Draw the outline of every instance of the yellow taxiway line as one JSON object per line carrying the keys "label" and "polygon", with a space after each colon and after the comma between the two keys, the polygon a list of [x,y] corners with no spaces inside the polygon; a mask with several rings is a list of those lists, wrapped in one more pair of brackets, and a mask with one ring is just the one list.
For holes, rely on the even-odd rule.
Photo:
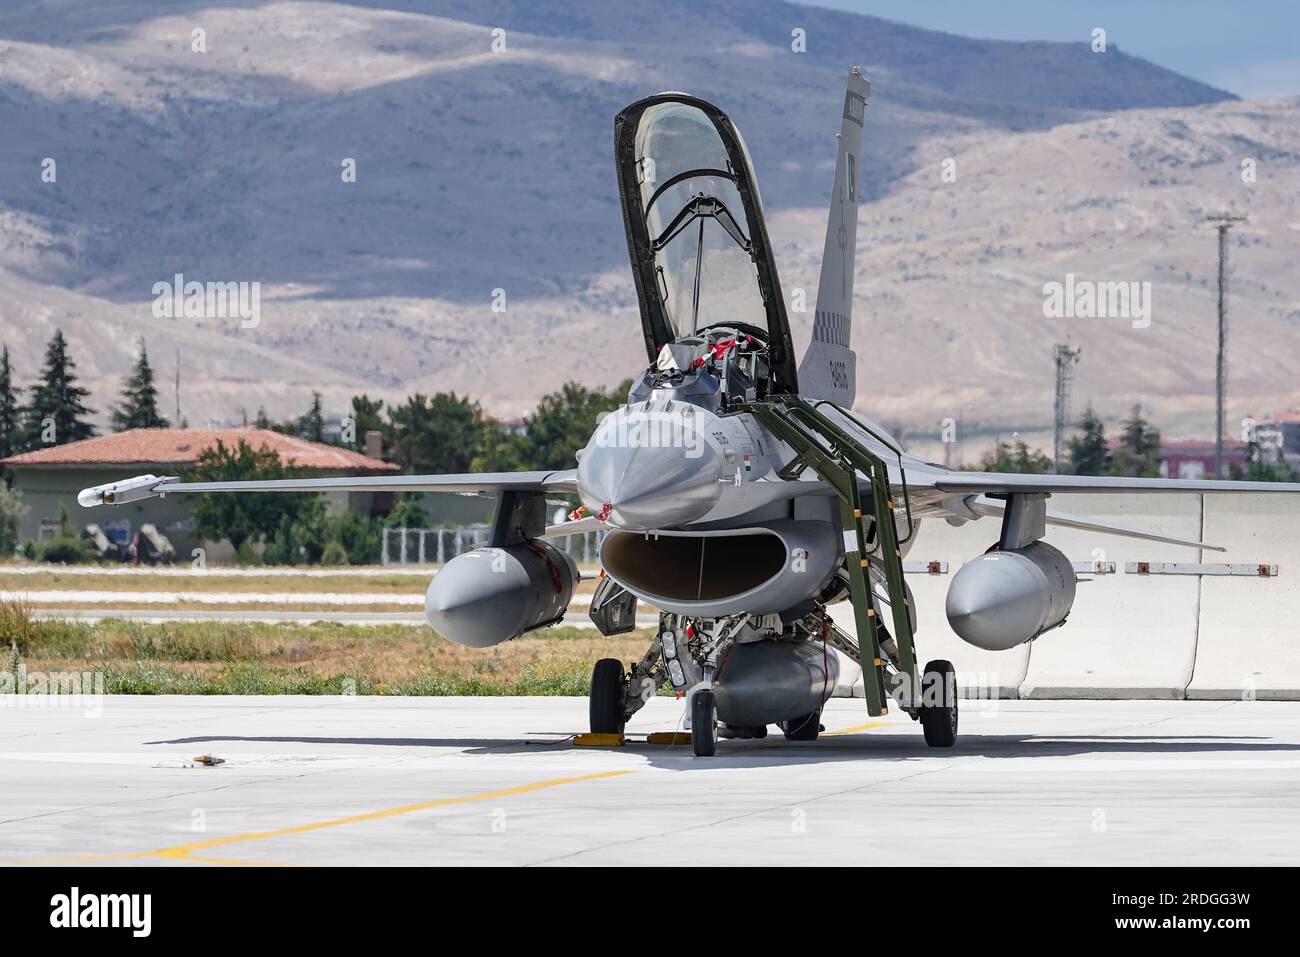
{"label": "yellow taxiway line", "polygon": [[[448,806],[509,797],[564,785],[623,776],[636,772],[632,770],[615,770],[579,776],[551,779],[503,789],[399,806],[345,817],[263,831],[228,836],[146,851],[20,860],[0,860],[0,865],[24,865],[88,863],[152,858],[190,862],[247,866],[278,866],[260,862],[197,856],[196,852],[234,844],[312,832],[329,828],[356,824]],[[824,732],[822,736],[849,735],[889,726],[891,722],[873,722]]]}
{"label": "yellow taxiway line", "polygon": [[875,722],[866,724],[828,731],[822,732],[820,736],[831,736],[852,734],[889,726],[892,722]]}
{"label": "yellow taxiway line", "polygon": [[24,860],[0,861],[0,865],[80,863],[156,858],[202,863],[249,865],[258,862],[236,861],[217,858],[192,856],[195,852],[233,844],[311,832],[323,829],[367,822],[437,808],[480,801],[504,798],[563,785],[610,778],[631,774],[634,770],[615,770],[573,777],[558,778],[502,789],[412,804],[313,823],[211,839],[148,851]]}

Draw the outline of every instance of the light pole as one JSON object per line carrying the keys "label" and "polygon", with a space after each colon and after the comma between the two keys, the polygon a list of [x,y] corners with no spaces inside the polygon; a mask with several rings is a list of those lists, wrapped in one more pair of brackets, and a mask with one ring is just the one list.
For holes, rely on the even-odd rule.
{"label": "light pole", "polygon": [[1226,355],[1227,309],[1226,298],[1227,232],[1235,223],[1248,221],[1245,216],[1223,213],[1207,216],[1207,221],[1214,223],[1218,232],[1218,318],[1216,376],[1215,457],[1215,478],[1223,479],[1223,427],[1226,378]]}

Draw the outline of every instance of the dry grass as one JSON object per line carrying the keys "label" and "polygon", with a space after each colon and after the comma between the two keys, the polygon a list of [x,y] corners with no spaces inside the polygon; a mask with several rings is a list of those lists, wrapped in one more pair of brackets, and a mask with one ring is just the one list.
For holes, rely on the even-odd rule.
{"label": "dry grass", "polygon": [[0,599],[0,647],[17,649],[18,653],[25,653],[32,645],[33,639],[38,633],[39,626],[32,616],[32,605],[24,598],[18,597],[10,599]]}
{"label": "dry grass", "polygon": [[[23,574],[7,573],[0,565],[0,591],[19,593],[46,590],[190,592],[206,593],[221,592],[258,593],[275,592],[322,592],[378,594],[423,594],[437,569],[429,569],[426,574],[410,574],[295,576],[222,575],[218,572],[180,575],[122,574],[103,573],[71,574],[54,570]],[[583,581],[577,589],[581,594],[594,589],[594,581]]]}
{"label": "dry grass", "polygon": [[[110,693],[188,693],[585,694],[592,665],[601,657],[637,660],[650,640],[646,631],[607,640],[591,629],[552,628],[487,649],[468,649],[442,640],[425,625],[362,626],[331,622],[313,624],[191,621],[156,624],[108,618],[94,623],[32,618],[36,605],[22,595],[44,590],[268,593],[342,592],[375,595],[376,603],[364,605],[181,602],[163,605],[126,601],[83,605],[87,613],[110,614],[114,608],[165,611],[187,609],[289,610],[418,611],[418,607],[383,601],[385,595],[424,593],[426,578],[412,575],[351,576],[77,575],[45,570],[31,575],[0,574],[0,588],[20,596],[0,603],[0,650],[11,649],[11,669],[20,661],[32,672],[101,670]],[[581,590],[589,593],[595,582],[583,582]]]}
{"label": "dry grass", "polygon": [[104,671],[110,693],[341,693],[352,688],[358,693],[395,694],[584,694],[593,662],[602,657],[639,659],[650,638],[644,631],[608,640],[587,629],[557,628],[539,632],[487,649],[468,649],[439,639],[427,627],[403,626],[365,627],[326,623],[312,625],[193,622],[153,624],[116,620],[87,624],[59,621],[26,620],[21,659],[30,671]]}
{"label": "dry grass", "polygon": [[[382,596],[376,596],[375,601],[362,604],[346,604],[314,601],[306,602],[245,601],[233,602],[212,602],[184,601],[157,603],[120,600],[85,603],[65,600],[49,601],[31,601],[31,595],[23,595],[32,609],[61,608],[74,608],[86,615],[110,614],[115,610],[154,611],[161,615],[174,611],[230,611],[253,612],[261,611],[312,612],[328,611],[378,613],[422,613],[422,605],[384,601]],[[584,607],[575,611],[585,611]]]}

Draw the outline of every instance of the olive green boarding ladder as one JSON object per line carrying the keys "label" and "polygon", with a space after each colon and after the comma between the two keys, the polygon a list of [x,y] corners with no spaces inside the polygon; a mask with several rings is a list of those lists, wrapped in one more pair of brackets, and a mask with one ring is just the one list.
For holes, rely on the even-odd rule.
{"label": "olive green boarding ladder", "polygon": [[[795,480],[809,467],[835,490],[839,498],[848,578],[869,715],[887,714],[889,695],[866,556],[877,546],[883,563],[897,653],[894,663],[903,681],[901,692],[910,712],[921,700],[910,611],[908,605],[900,547],[912,537],[915,529],[904,484],[904,509],[907,520],[907,535],[899,539],[888,472],[884,461],[820,409],[828,404],[897,454],[900,479],[902,475],[902,451],[846,410],[825,401],[811,403],[799,396],[781,395],[738,406],[735,411],[753,414],[762,425],[796,452],[796,456],[779,471],[781,479]],[[870,546],[865,535],[859,474],[869,479],[874,509],[874,539]]]}

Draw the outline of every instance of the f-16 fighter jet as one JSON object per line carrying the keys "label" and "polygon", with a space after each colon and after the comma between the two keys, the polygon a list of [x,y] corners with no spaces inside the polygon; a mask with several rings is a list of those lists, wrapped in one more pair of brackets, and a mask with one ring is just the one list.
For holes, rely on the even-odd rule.
{"label": "f-16 fighter jet", "polygon": [[[590,691],[590,730],[617,734],[651,696],[668,684],[684,693],[695,755],[714,755],[720,737],[762,737],[775,725],[791,740],[816,739],[821,711],[845,657],[862,667],[869,714],[896,706],[920,722],[928,745],[951,747],[958,733],[958,693],[952,664],[938,659],[919,667],[914,640],[916,614],[901,566],[922,519],[1001,522],[996,545],[959,568],[946,595],[946,614],[956,635],[983,650],[1011,649],[1065,623],[1076,595],[1073,563],[1042,537],[1052,524],[1207,549],[1212,546],[1053,511],[1047,503],[1053,492],[1191,492],[1300,491],[1300,485],[953,471],[909,455],[883,427],[854,412],[857,361],[850,344],[860,162],[870,83],[855,68],[847,80],[811,344],[797,357],[750,156],[738,130],[720,108],[693,96],[669,91],[633,103],[615,117],[614,142],[617,178],[648,363],[623,406],[597,424],[574,469],[565,471],[191,483],[151,475],[83,491],[82,505],[114,504],[170,493],[360,490],[497,493],[498,505],[487,543],[448,562],[432,579],[425,602],[427,621],[443,638],[472,647],[491,646],[563,620],[581,575],[554,538],[598,527],[606,531],[599,553],[602,572],[589,613],[605,635],[633,630],[638,600],[659,610],[659,623],[643,657],[629,667],[611,658],[596,663]],[[546,498],[564,493],[577,496],[582,517],[548,528]],[[854,628],[837,627],[828,610],[842,600],[852,603]]]}

